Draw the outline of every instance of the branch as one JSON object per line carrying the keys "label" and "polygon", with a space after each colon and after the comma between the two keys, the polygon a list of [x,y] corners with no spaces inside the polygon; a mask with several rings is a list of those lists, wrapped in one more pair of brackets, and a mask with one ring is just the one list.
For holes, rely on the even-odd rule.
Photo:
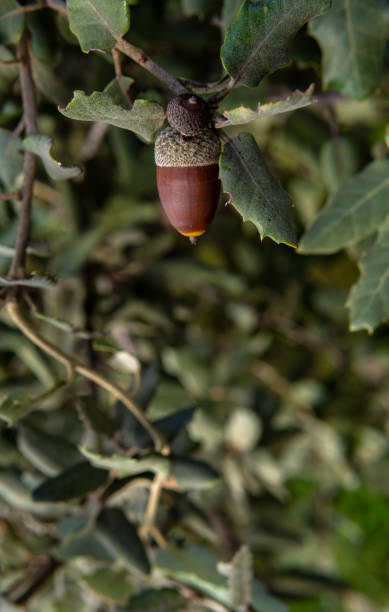
{"label": "branch", "polygon": [[163,68],[157,64],[142,51],[142,50],[121,38],[118,38],[115,48],[120,51],[152,74],[159,80],[166,85],[166,87],[176,95],[182,94],[188,92],[187,88],[182,85],[179,80],[174,77]]}
{"label": "branch", "polygon": [[122,389],[111,382],[101,375],[86,366],[80,361],[73,357],[65,353],[60,349],[43,338],[31,327],[29,323],[23,316],[16,301],[9,301],[7,305],[7,311],[13,321],[16,325],[31,341],[45,352],[64,365],[67,370],[68,375],[74,371],[80,374],[105,389],[113,395],[126,406],[147,431],[153,439],[156,451],[160,452],[166,456],[170,453],[169,447],[163,436],[147,418],[138,406],[126,395]]}
{"label": "branch", "polygon": [[[26,151],[24,155],[23,178],[23,184],[21,190],[22,195],[20,207],[18,230],[16,241],[15,254],[9,272],[9,278],[23,277],[24,271],[26,251],[29,238],[32,194],[35,175],[36,159],[33,153]],[[34,80],[33,79],[30,65],[29,50],[29,34],[27,29],[25,29],[17,46],[17,54],[19,62],[19,74],[23,107],[26,136],[36,133],[37,129],[36,125],[37,109]]]}

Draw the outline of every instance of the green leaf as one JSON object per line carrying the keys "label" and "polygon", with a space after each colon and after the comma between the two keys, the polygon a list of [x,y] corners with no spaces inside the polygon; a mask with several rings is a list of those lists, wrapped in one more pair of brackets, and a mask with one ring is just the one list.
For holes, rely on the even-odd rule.
{"label": "green leaf", "polygon": [[127,110],[121,106],[114,103],[110,95],[106,92],[101,92],[95,91],[88,97],[83,91],[75,90],[73,98],[65,108],[59,108],[59,111],[68,118],[85,121],[102,121],[115,126],[132,131],[143,138],[148,142],[151,142],[156,132],[161,128],[164,121],[164,110],[159,104],[146,100],[135,100],[131,110]]}
{"label": "green leaf", "polygon": [[17,0],[2,0],[0,8],[0,42],[9,43],[18,43],[24,27],[24,18],[22,10]]}
{"label": "green leaf", "polygon": [[0,286],[10,287],[11,286],[24,286],[45,289],[49,289],[54,288],[56,284],[54,280],[50,277],[44,276],[37,274],[35,274],[30,277],[23,279],[8,280],[0,276]]}
{"label": "green leaf", "polygon": [[5,188],[9,191],[13,190],[18,186],[19,180],[22,176],[23,170],[23,160],[22,145],[21,141],[18,137],[14,136],[12,132],[0,128],[0,179],[4,184]]}
{"label": "green leaf", "polygon": [[224,191],[230,194],[231,203],[242,216],[244,221],[251,221],[257,228],[262,238],[268,236],[276,242],[296,246],[297,242],[294,231],[289,221],[290,199],[288,195],[269,171],[262,155],[252,135],[247,133],[242,133],[226,143],[220,159],[220,174]]}
{"label": "green leaf", "polygon": [[246,610],[252,598],[253,573],[253,569],[252,565],[253,561],[251,552],[248,546],[242,546],[234,556],[231,562],[230,570],[228,576],[228,586],[230,597],[234,610]]}
{"label": "green leaf", "polygon": [[20,391],[16,391],[0,398],[0,419],[7,422],[11,426],[13,425],[31,411],[34,405],[34,398],[25,392]]}
{"label": "green leaf", "polygon": [[318,40],[323,52],[323,79],[326,87],[339,90],[343,95],[358,99],[366,98],[376,87],[381,74],[387,37],[387,25],[385,0],[371,0],[367,3],[360,2],[353,0],[333,0],[332,10],[321,18],[313,20],[310,24],[310,33]]}
{"label": "green leaf", "polygon": [[15,470],[7,469],[0,469],[0,497],[12,507],[20,510],[24,512],[29,512],[39,516],[52,517],[61,516],[64,512],[69,510],[65,504],[57,504],[43,503],[35,501],[32,498],[30,489],[23,483],[19,475]]}
{"label": "green leaf", "polygon": [[116,40],[124,35],[129,30],[130,18],[129,9],[127,0],[95,0],[85,0],[81,2],[78,0],[67,0],[67,7],[70,29],[78,38],[81,48],[85,52],[92,50],[111,50],[116,43]]}
{"label": "green leaf", "polygon": [[96,593],[110,600],[121,604],[125,602],[133,591],[132,585],[128,582],[128,572],[125,570],[112,570],[108,567],[104,567],[95,571],[95,572],[81,576],[81,579]]}
{"label": "green leaf", "polygon": [[204,18],[204,16],[207,11],[207,6],[209,6],[209,0],[181,0],[182,10],[184,15],[188,17],[195,15]]}
{"label": "green leaf", "polygon": [[226,119],[218,118],[215,122],[216,127],[221,128],[230,125],[236,125],[248,123],[254,120],[296,110],[312,104],[314,101],[312,98],[314,86],[313,84],[304,92],[297,90],[292,93],[288,98],[275,102],[271,102],[263,105],[258,103],[257,109],[253,110],[242,105],[240,107],[223,111],[223,115]]}
{"label": "green leaf", "polygon": [[119,453],[114,454],[110,456],[102,456],[83,447],[79,447],[81,452],[93,465],[114,471],[119,478],[147,471],[151,471],[160,475],[164,480],[168,477],[171,471],[171,460],[167,457],[160,455],[149,455],[139,459],[135,459]]}
{"label": "green leaf", "polygon": [[18,430],[18,446],[21,452],[31,463],[36,468],[46,475],[50,476],[54,476],[70,466],[80,462],[82,458],[77,448],[65,439],[49,434],[44,431],[33,426],[27,422],[23,422]]}
{"label": "green leaf", "polygon": [[321,14],[329,8],[331,0],[246,0],[239,12],[236,21],[228,29],[221,53],[223,65],[236,83],[252,87],[257,86],[264,77],[288,62],[287,45],[301,27],[311,18]]}
{"label": "green leaf", "polygon": [[121,612],[175,612],[183,612],[183,610],[187,610],[185,598],[175,590],[166,588],[161,589],[152,589],[141,592],[130,599],[130,604],[121,610]]}
{"label": "green leaf", "polygon": [[4,351],[10,351],[16,354],[19,359],[25,364],[44,385],[53,385],[54,379],[46,362],[41,355],[41,353],[20,331],[2,331],[0,338],[0,349]]}
{"label": "green leaf", "polygon": [[100,487],[106,482],[108,475],[108,471],[95,468],[85,461],[72,466],[68,469],[57,476],[48,479],[38,486],[33,492],[33,500],[40,502],[48,501],[52,502],[65,501],[84,496],[94,491]]}
{"label": "green leaf", "polygon": [[351,330],[367,329],[371,333],[383,321],[389,319],[389,216],[387,216],[379,230],[375,241],[363,256],[359,264],[361,276],[359,281],[351,290],[347,305],[350,309],[351,321]]}
{"label": "green leaf", "polygon": [[0,91],[2,91],[6,89],[12,81],[16,80],[18,76],[18,67],[17,65],[2,63],[1,62],[14,61],[16,59],[12,52],[4,45],[0,45]]}
{"label": "green leaf", "polygon": [[299,249],[300,253],[321,253],[326,254],[335,252],[343,248],[356,244],[374,232],[389,212],[389,159],[380,159],[371,163],[361,172],[348,181],[329,201],[316,218],[303,237]]}
{"label": "green leaf", "polygon": [[109,508],[103,510],[99,516],[96,525],[96,529],[99,536],[110,552],[123,561],[131,568],[146,574],[150,573],[150,565],[144,548],[135,529],[119,508]]}
{"label": "green leaf", "polygon": [[69,98],[69,90],[55,74],[52,67],[39,59],[36,56],[32,55],[31,60],[31,66],[33,77],[37,87],[44,96],[46,96],[49,100],[57,105],[65,104],[67,99]]}
{"label": "green leaf", "polygon": [[210,465],[203,461],[182,457],[172,457],[172,475],[176,480],[180,490],[196,490],[207,489],[215,485],[220,480],[220,476]]}
{"label": "green leaf", "polygon": [[24,139],[23,141],[23,145],[25,149],[37,155],[41,158],[47,173],[53,180],[64,180],[80,176],[82,173],[82,169],[78,166],[64,166],[53,158],[51,151],[53,139],[44,135],[35,134]]}
{"label": "green leaf", "polygon": [[224,33],[227,29],[231,24],[231,23],[235,21],[238,11],[243,3],[243,0],[224,0],[221,18],[221,23]]}

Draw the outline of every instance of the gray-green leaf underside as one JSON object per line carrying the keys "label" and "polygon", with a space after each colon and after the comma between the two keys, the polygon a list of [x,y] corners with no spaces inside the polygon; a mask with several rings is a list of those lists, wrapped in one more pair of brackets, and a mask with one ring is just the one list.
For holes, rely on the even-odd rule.
{"label": "gray-green leaf underside", "polygon": [[65,166],[56,160],[54,158],[51,153],[52,143],[52,138],[44,135],[35,134],[24,139],[23,141],[23,145],[25,149],[39,156],[43,163],[47,173],[53,180],[64,180],[82,175],[82,169],[78,166]]}
{"label": "gray-green leaf underside", "polygon": [[255,120],[299,109],[309,105],[315,101],[312,99],[314,86],[312,85],[304,92],[297,90],[292,93],[289,97],[283,100],[261,104],[259,102],[256,109],[247,108],[242,105],[237,108],[223,111],[223,115],[226,119],[221,118],[216,120],[215,125],[219,128],[225,127],[229,125],[236,125],[248,123]]}
{"label": "gray-green leaf underside", "polygon": [[301,27],[310,19],[321,14],[330,7],[330,0],[246,0],[239,12],[236,20],[227,31],[225,40],[222,47],[221,56],[224,67],[237,84],[256,87],[264,77],[288,62],[288,54],[287,47],[290,41]]}
{"label": "gray-green leaf underside", "polygon": [[224,191],[230,194],[230,202],[242,216],[244,221],[251,221],[257,228],[262,238],[269,237],[276,242],[296,246],[297,240],[289,219],[291,201],[288,195],[269,171],[260,150],[251,134],[242,133],[226,143],[220,159],[220,174]]}
{"label": "gray-green leaf underside", "polygon": [[98,49],[106,51],[112,49],[118,39],[128,31],[130,22],[129,9],[127,0],[84,0],[81,2],[78,0],[67,0],[67,6],[70,29],[78,38],[81,48],[85,52]]}
{"label": "gray-green leaf underside", "polygon": [[362,257],[359,263],[361,274],[360,280],[351,290],[347,305],[350,309],[351,330],[367,329],[370,333],[383,321],[389,319],[389,214],[382,225],[373,244]]}
{"label": "gray-green leaf underside", "polygon": [[156,132],[161,128],[164,121],[164,110],[159,104],[148,100],[136,100],[130,110],[127,109],[122,106],[115,103],[109,93],[96,91],[88,96],[83,91],[75,90],[73,98],[65,108],[58,108],[62,114],[71,119],[86,121],[101,121],[125,129],[132,131],[148,142],[151,142]]}
{"label": "gray-green leaf underside", "polygon": [[303,253],[313,253],[328,254],[356,244],[374,232],[383,221],[389,212],[389,159],[380,159],[371,163],[361,172],[348,181],[329,201],[316,218],[303,237],[299,249]]}
{"label": "gray-green leaf underside", "polygon": [[370,0],[366,2],[359,0],[333,0],[332,10],[318,19],[314,19],[310,24],[310,33],[318,40],[323,52],[323,78],[325,85],[329,88],[334,88],[346,95],[357,99],[361,99],[369,95],[375,88],[379,79],[383,63],[385,46],[388,35],[388,29],[385,0]]}

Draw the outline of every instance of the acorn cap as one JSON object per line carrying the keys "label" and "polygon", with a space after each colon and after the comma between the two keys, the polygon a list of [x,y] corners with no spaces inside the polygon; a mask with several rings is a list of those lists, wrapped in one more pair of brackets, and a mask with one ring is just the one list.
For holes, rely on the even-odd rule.
{"label": "acorn cap", "polygon": [[196,134],[200,131],[208,127],[211,119],[211,114],[204,100],[192,94],[182,94],[171,99],[168,104],[166,111],[167,120],[171,126],[185,136],[192,136]]}
{"label": "acorn cap", "polygon": [[190,138],[183,138],[177,131],[171,127],[167,127],[159,133],[155,143],[155,162],[157,166],[173,167],[204,166],[218,164],[220,152],[220,141],[216,134],[209,128],[204,129],[196,135]]}

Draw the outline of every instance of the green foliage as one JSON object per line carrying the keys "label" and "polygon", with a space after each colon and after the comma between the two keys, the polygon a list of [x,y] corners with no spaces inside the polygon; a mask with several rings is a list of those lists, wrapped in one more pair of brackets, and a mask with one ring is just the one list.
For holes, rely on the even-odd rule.
{"label": "green foliage", "polygon": [[278,243],[282,242],[291,246],[296,246],[296,240],[294,232],[287,217],[291,202],[289,196],[276,181],[269,171],[258,147],[252,135],[243,133],[225,144],[221,157],[220,165],[223,188],[230,196],[231,202],[242,216],[244,221],[251,221],[257,228],[262,238],[268,236]]}
{"label": "green foliage", "polygon": [[254,87],[266,76],[288,62],[287,46],[298,30],[310,19],[325,12],[330,6],[329,0],[292,0],[260,2],[256,0],[246,0],[239,11],[236,21],[228,29],[221,53],[223,64],[226,70],[238,84]]}
{"label": "green foliage", "polygon": [[[381,612],[388,607],[388,440],[389,356],[385,332],[348,334],[348,328],[372,332],[388,317],[388,123],[386,45],[387,2],[330,1],[216,0],[67,1],[31,5],[5,0],[0,5],[0,529],[0,608],[39,612],[202,612],[209,610],[272,612]],[[221,136],[220,178],[233,206],[220,206],[213,222],[194,248],[168,226],[157,198],[152,142],[164,122],[166,105],[172,94],[162,67],[177,90],[185,86],[212,101],[214,126]],[[27,149],[38,156],[25,268],[10,276],[25,189],[24,154]],[[17,45],[26,23],[29,32],[27,50],[38,103],[37,134],[25,136]],[[126,406],[134,402],[172,446],[169,456],[155,450],[153,438]],[[18,301],[28,329],[10,315],[9,300]],[[125,390],[127,405],[114,396],[116,385]],[[124,35],[137,60],[121,51]],[[296,234],[303,237],[296,252],[273,243],[297,245]],[[83,363],[92,378],[70,368]]]}
{"label": "green foliage", "polygon": [[[323,51],[323,80],[327,88],[336,89],[346,96],[358,99],[363,99],[372,93],[379,82],[382,70],[387,36],[387,21],[385,0],[373,0],[366,5],[354,0],[333,0],[332,10],[320,19],[314,19],[310,24],[310,30],[312,34],[318,41]],[[340,56],[343,60],[339,61]]]}

